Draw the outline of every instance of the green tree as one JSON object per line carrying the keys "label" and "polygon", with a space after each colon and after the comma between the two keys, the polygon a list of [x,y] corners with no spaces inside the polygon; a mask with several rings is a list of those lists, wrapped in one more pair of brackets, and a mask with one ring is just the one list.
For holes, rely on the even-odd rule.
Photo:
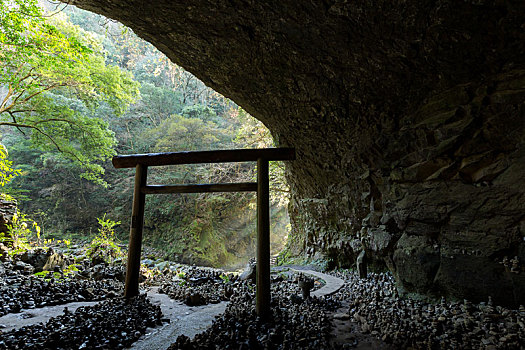
{"label": "green tree", "polygon": [[94,111],[100,104],[107,104],[116,115],[122,114],[130,103],[138,97],[138,83],[133,80],[131,74],[116,66],[106,65],[102,47],[95,37],[66,21],[62,14],[47,19],[35,0],[0,0],[0,125],[15,128],[27,135],[34,145],[46,151],[57,150],[61,157],[65,157],[84,169],[83,177],[96,181],[103,170],[99,163],[114,154],[115,136],[103,119],[92,116]]}
{"label": "green tree", "polygon": [[20,174],[20,169],[13,169],[13,162],[7,159],[8,155],[7,149],[4,145],[0,144],[0,186],[4,186],[11,181],[14,176]]}
{"label": "green tree", "polygon": [[190,118],[178,115],[174,115],[163,121],[158,127],[148,130],[144,136],[157,141],[153,150],[157,152],[162,152],[194,150],[211,149],[216,148],[220,145],[230,141],[231,137],[226,129],[221,129],[212,121],[207,122],[199,118]]}

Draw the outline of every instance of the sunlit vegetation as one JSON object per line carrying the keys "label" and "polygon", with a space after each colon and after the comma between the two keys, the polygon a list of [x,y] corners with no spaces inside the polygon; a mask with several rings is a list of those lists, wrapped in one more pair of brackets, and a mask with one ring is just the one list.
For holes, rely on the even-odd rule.
{"label": "sunlit vegetation", "polygon": [[[0,0],[0,120],[2,144],[0,151],[0,179],[4,192],[17,199],[20,210],[38,223],[39,236],[64,240],[83,239],[92,242],[93,248],[109,249],[120,257],[114,242],[125,243],[131,209],[133,170],[115,170],[108,159],[117,154],[259,147],[273,146],[269,131],[233,103],[207,87],[192,75],[170,61],[152,46],[121,25],[102,17],[70,6],[52,15],[39,7],[36,0]],[[147,197],[145,243],[162,249],[168,258],[186,262],[217,266],[232,265],[254,254],[255,213],[254,194],[233,194],[208,195],[165,195]],[[152,171],[148,182],[161,184],[252,181],[255,177],[255,166],[248,164],[224,164],[169,167]],[[272,163],[274,234],[274,253],[284,246],[287,230],[286,206],[288,193],[281,166]],[[97,231],[97,217],[101,226],[107,231]]]}

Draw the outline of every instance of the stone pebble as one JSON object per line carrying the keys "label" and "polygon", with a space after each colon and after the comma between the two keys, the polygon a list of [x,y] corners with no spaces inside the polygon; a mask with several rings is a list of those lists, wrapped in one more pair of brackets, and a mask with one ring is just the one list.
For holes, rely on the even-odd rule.
{"label": "stone pebble", "polygon": [[522,305],[517,311],[494,305],[491,299],[486,302],[476,304],[467,300],[457,301],[448,301],[443,298],[437,301],[421,300],[400,296],[396,288],[394,279],[390,273],[369,273],[367,279],[362,279],[354,272],[334,273],[337,277],[345,279],[345,286],[332,297],[337,300],[349,303],[348,315],[351,320],[359,324],[362,332],[377,337],[396,349],[525,349],[525,309]]}
{"label": "stone pebble", "polygon": [[52,318],[47,322],[24,327],[5,333],[0,333],[0,349],[11,350],[24,349],[31,350],[52,349],[56,350],[67,349],[122,349],[129,346],[145,333],[148,327],[154,327],[161,324],[162,318],[160,306],[152,304],[144,294],[129,300],[118,298],[109,299],[92,306],[79,307],[74,313],[65,309],[63,315]]}
{"label": "stone pebble", "polygon": [[249,281],[236,282],[229,303],[224,314],[216,318],[211,327],[204,332],[191,339],[185,336],[179,336],[176,341],[170,346],[168,350],[217,349],[233,349],[237,350],[262,349],[290,350],[295,349],[331,349],[330,340],[331,323],[326,313],[336,309],[340,304],[334,301],[315,298],[304,299],[298,296],[298,287],[294,281],[286,280],[281,280],[277,283],[273,283],[271,291],[272,297],[270,308],[271,314],[266,322],[258,317],[255,311],[255,286]]}

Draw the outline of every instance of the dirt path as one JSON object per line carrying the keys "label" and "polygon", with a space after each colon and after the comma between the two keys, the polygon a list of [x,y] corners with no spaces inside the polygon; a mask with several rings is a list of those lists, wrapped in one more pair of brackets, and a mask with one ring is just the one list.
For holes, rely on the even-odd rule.
{"label": "dirt path", "polygon": [[292,268],[291,270],[302,273],[311,275],[321,279],[325,281],[325,285],[319,289],[311,293],[312,296],[318,297],[327,296],[335,293],[344,286],[344,282],[342,279],[332,276],[319,272],[311,270],[301,270]]}
{"label": "dirt path", "polygon": [[[163,318],[170,321],[157,328],[148,329],[146,334],[131,346],[131,349],[144,350],[165,350],[174,342],[179,335],[183,334],[191,338],[197,334],[203,332],[212,322],[215,316],[223,313],[226,307],[227,303],[225,302],[197,307],[190,307],[180,302],[170,299],[167,295],[158,293],[156,287],[148,291],[148,296],[152,303],[160,305],[163,313]],[[0,332],[6,332],[26,326],[47,322],[50,318],[58,316],[63,314],[66,307],[70,312],[74,312],[78,307],[95,305],[98,302],[76,302],[66,304],[26,310],[16,314],[12,313],[0,317]]]}
{"label": "dirt path", "polygon": [[50,318],[58,316],[63,314],[66,307],[67,307],[69,311],[74,312],[79,306],[91,306],[96,304],[98,302],[74,302],[71,303],[53,306],[48,306],[41,308],[23,310],[19,313],[11,313],[0,317],[0,331],[6,332],[30,325],[47,322]]}
{"label": "dirt path", "polygon": [[222,302],[218,304],[213,304],[196,307],[190,307],[180,302],[173,300],[166,295],[157,293],[157,288],[153,287],[148,293],[151,302],[161,306],[163,317],[169,319],[171,322],[153,329],[149,329],[146,334],[131,346],[131,349],[142,350],[165,350],[174,342],[179,335],[183,334],[191,338],[197,334],[202,332],[211,325],[216,315],[222,314],[226,308],[227,302]]}

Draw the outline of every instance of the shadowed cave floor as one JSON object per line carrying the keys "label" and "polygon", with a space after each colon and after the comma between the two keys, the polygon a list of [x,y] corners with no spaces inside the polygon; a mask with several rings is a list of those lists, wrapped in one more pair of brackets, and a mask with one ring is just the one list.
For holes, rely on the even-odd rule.
{"label": "shadowed cave floor", "polygon": [[[277,321],[272,324],[261,323],[252,313],[254,285],[231,276],[231,280],[225,281],[222,273],[217,270],[188,267],[185,273],[185,283],[181,283],[180,274],[165,273],[157,276],[156,284],[163,280],[160,286],[148,287],[148,299],[138,300],[135,306],[122,304],[114,291],[109,291],[107,301],[76,302],[63,305],[39,307],[8,313],[0,318],[0,324],[7,326],[0,332],[0,349],[41,349],[50,348],[109,349],[130,347],[134,349],[329,349],[382,349],[431,348],[522,349],[525,343],[525,309],[510,310],[494,305],[490,302],[478,304],[442,300],[436,303],[406,299],[399,296],[390,275],[370,273],[366,280],[359,279],[355,273],[348,271],[334,272],[324,276],[325,284],[318,284],[317,292],[328,291],[304,303],[298,295],[299,291],[293,277],[296,272],[291,269],[279,268],[272,274],[273,294],[272,308]],[[75,308],[80,305],[104,306],[96,312],[102,314],[102,319],[92,320],[89,312],[82,308],[77,318]],[[105,318],[125,318],[124,323],[104,327]],[[188,300],[189,294],[199,294],[200,298]],[[106,344],[98,342],[96,338],[106,339]],[[9,288],[13,289],[13,285],[6,284],[1,288]],[[134,343],[121,341],[126,338],[131,339]],[[117,333],[105,329],[114,327]],[[50,319],[45,324],[33,325]],[[24,338],[17,342],[12,338]]]}

